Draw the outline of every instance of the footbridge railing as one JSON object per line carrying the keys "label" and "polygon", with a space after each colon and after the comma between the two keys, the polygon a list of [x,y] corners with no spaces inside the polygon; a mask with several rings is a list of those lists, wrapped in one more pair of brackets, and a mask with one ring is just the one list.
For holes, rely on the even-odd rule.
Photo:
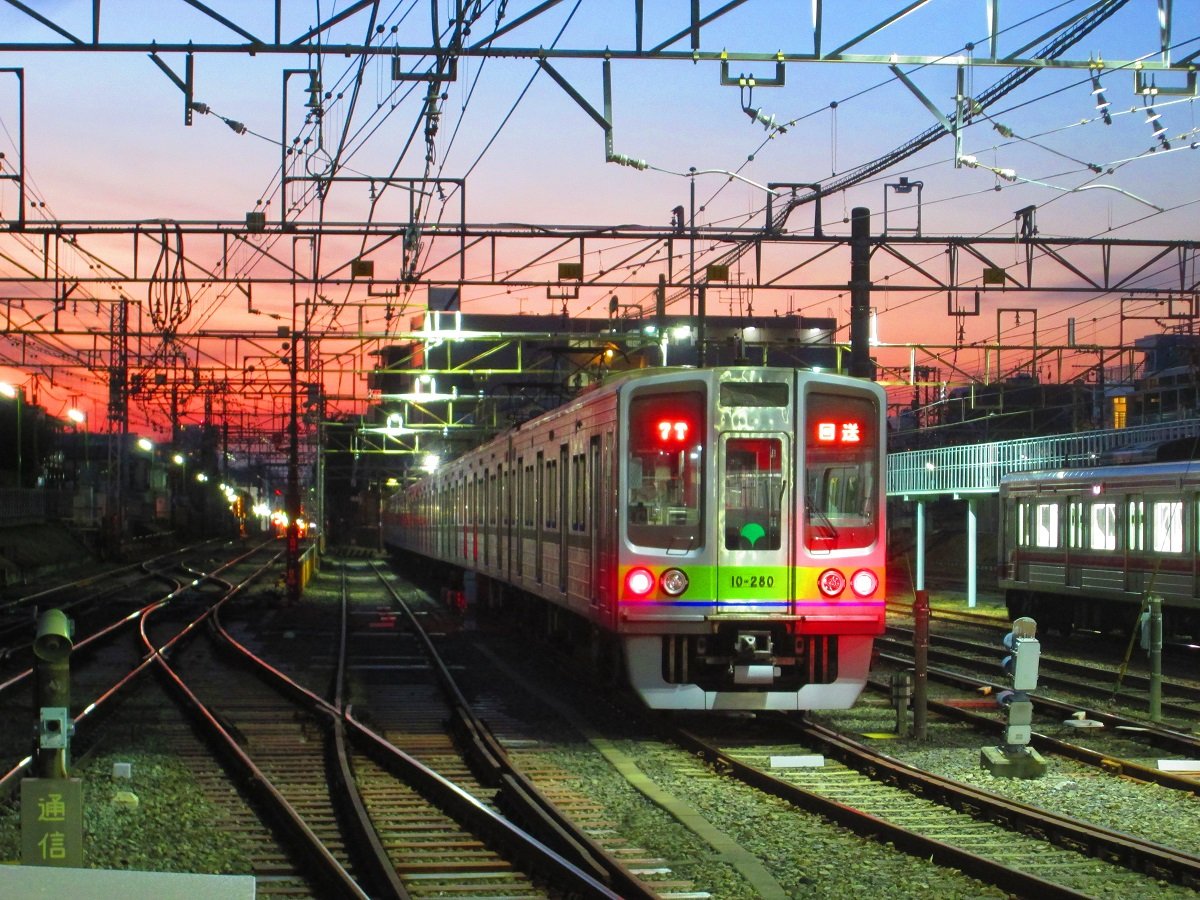
{"label": "footbridge railing", "polygon": [[1200,440],[1200,418],[1168,423],[976,444],[888,453],[887,494],[891,496],[923,496],[943,494],[984,494],[997,492],[1001,477],[1009,472],[1062,468],[1078,468],[1117,464],[1122,451],[1147,450],[1167,442],[1191,438]]}

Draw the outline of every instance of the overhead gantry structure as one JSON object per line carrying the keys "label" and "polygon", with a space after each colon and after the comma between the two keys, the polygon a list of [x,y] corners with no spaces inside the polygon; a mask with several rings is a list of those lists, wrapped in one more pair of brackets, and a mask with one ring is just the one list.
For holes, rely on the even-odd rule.
{"label": "overhead gantry structure", "polygon": [[[657,303],[702,319],[708,310],[782,306],[770,297],[818,298],[848,291],[853,241],[846,220],[823,220],[821,199],[879,173],[936,139],[953,139],[955,164],[979,167],[961,148],[962,130],[1014,85],[1044,69],[1078,70],[1083,77],[1123,74],[1139,96],[1194,96],[1198,53],[1178,54],[1177,13],[1171,0],[1107,0],[1073,7],[1018,42],[1008,39],[1007,5],[984,0],[985,38],[954,53],[871,53],[882,35],[945,12],[935,1],[899,2],[873,22],[843,5],[814,0],[808,13],[779,21],[752,0],[660,6],[638,0],[613,12],[621,40],[599,48],[550,41],[570,4],[417,0],[409,17],[393,24],[378,0],[359,0],[321,21],[285,2],[240,5],[230,14],[198,0],[163,0],[146,39],[132,39],[119,4],[94,1],[89,13],[45,12],[17,0],[0,1],[0,54],[143,54],[181,91],[183,125],[214,114],[240,134],[247,127],[206,103],[204,59],[243,55],[280,59],[279,158],[273,196],[234,221],[65,221],[48,218],[34,206],[26,176],[26,70],[0,68],[0,90],[14,89],[17,153],[0,162],[0,187],[18,200],[0,207],[0,341],[5,361],[52,378],[104,384],[112,427],[128,430],[131,412],[149,422],[232,422],[247,447],[285,448],[289,428],[313,435],[320,416],[359,413],[375,398],[368,384],[382,347],[446,339],[411,324],[438,291],[486,292],[499,300],[586,313],[611,305],[646,315]],[[768,129],[781,127],[754,102],[754,91],[783,86],[793,66],[816,63],[884,66],[930,110],[930,127],[894,151],[823,183],[766,183],[764,217],[737,229],[696,223],[695,178],[714,172],[691,170],[691,208],[678,207],[669,227],[478,223],[471,219],[467,179],[351,170],[343,162],[347,133],[331,138],[321,167],[305,149],[339,99],[321,84],[321,60],[343,58],[386,63],[393,82],[423,91],[413,130],[418,142],[436,143],[442,93],[465,63],[504,59],[532,61],[598,126],[604,161],[641,168],[634,141],[614,130],[612,67],[649,61],[709,66],[716,85],[736,89],[742,111]],[[894,298],[938,297],[949,317],[975,317],[990,294],[1120,295],[1132,315],[1195,316],[1196,288],[1193,241],[1052,238],[1038,234],[1033,207],[1017,212],[1012,234],[984,238],[926,235],[920,226],[920,184],[903,179],[879,192],[884,221],[870,237],[868,280]],[[1130,9],[1158,30],[1158,50],[1141,58],[1102,58],[1077,52],[1093,29]],[[951,68],[959,77],[952,108],[941,110],[925,95],[914,67]],[[366,214],[337,221],[326,205],[339,190],[368,193]],[[888,201],[916,190],[917,226],[888,222]],[[1006,77],[974,97],[967,90],[971,70],[1004,69]],[[378,197],[401,196],[407,215],[382,220]],[[597,82],[581,82],[572,62],[598,62]],[[1005,374],[999,312],[994,352],[996,378]],[[723,45],[734,23],[753,48]],[[917,351],[943,361],[948,344]],[[1170,270],[1169,289],[1144,275]],[[1041,356],[1036,332],[1019,346]],[[435,215],[429,197],[447,198]]]}

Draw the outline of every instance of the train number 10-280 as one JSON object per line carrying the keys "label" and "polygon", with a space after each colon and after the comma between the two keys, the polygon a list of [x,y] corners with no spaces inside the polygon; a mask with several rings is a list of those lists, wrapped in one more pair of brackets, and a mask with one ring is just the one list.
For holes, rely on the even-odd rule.
{"label": "train number 10-280", "polygon": [[730,576],[730,583],[732,588],[737,589],[764,589],[773,588],[775,583],[775,576],[771,575],[739,575],[735,574]]}

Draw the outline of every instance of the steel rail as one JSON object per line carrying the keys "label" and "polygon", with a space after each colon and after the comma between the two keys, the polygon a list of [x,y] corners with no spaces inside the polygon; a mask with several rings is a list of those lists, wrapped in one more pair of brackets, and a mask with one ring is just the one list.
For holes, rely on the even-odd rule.
{"label": "steel rail", "polygon": [[346,740],[345,718],[351,713],[344,700],[345,674],[347,660],[349,595],[346,574],[343,569],[341,583],[339,634],[337,659],[332,690],[333,703],[342,713],[328,720],[331,754],[329,767],[346,806],[345,825],[358,839],[348,843],[348,850],[353,853],[355,860],[383,895],[407,900],[411,897],[401,880],[382,841],[357,785]]}
{"label": "steel rail", "polygon": [[[140,635],[169,688],[192,715],[219,754],[236,773],[244,790],[259,801],[293,842],[305,849],[298,861],[308,867],[316,880],[336,896],[370,900],[370,895],[363,890],[308,825],[300,814],[242,748],[237,739],[212,711],[187,685],[169,663],[166,656],[168,645],[156,649],[146,631],[146,624],[154,609],[141,618]],[[207,609],[184,630],[188,632],[204,621],[212,621],[221,605],[241,591],[236,588]]]}
{"label": "steel rail", "polygon": [[427,798],[435,798],[438,805],[464,827],[502,846],[529,871],[542,873],[555,881],[585,895],[619,900],[622,896],[549,845],[495,812],[459,786],[393,745],[383,737],[349,715],[343,715],[338,707],[299,684],[239,642],[222,626],[218,608],[211,617],[215,634],[246,660],[263,678],[313,711],[333,719],[341,719],[358,748],[378,764]]}
{"label": "steel rail", "polygon": [[535,833],[549,845],[616,890],[625,898],[657,896],[625,866],[606,852],[599,844],[577,829],[565,815],[512,763],[503,747],[472,709],[427,633],[409,606],[381,574],[377,565],[371,562],[371,567],[394,600],[423,646],[442,691],[446,694],[452,710],[451,725],[463,746],[469,748],[473,772],[484,783],[500,787],[499,802],[507,814]]}
{"label": "steel rail", "polygon": [[1019,896],[1060,899],[1089,896],[907,829],[901,826],[789,783],[727,754],[691,732],[680,729],[672,732],[673,739],[712,764],[731,772],[740,780],[798,807],[823,816],[861,835],[876,841],[885,840],[904,852],[940,865],[948,866],[981,879]]}
{"label": "steel rail", "polygon": [[933,773],[923,772],[823,726],[780,719],[807,739],[825,748],[832,757],[875,780],[897,785],[948,807],[969,812],[977,817],[1005,824],[1014,830],[1036,836],[1054,834],[1090,855],[1154,877],[1169,875],[1177,883],[1200,888],[1200,857],[1106,828],[1085,824],[1054,812],[1041,809]]}

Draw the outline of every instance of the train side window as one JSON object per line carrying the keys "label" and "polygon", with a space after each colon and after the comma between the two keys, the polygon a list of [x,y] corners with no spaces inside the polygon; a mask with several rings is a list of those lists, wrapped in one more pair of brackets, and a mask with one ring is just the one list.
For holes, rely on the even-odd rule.
{"label": "train side window", "polygon": [[585,498],[588,494],[586,459],[585,454],[580,453],[572,456],[572,470],[571,475],[572,495],[571,524],[572,530],[581,533],[585,531]]}
{"label": "train side window", "polygon": [[1090,505],[1089,549],[1096,550],[1116,550],[1117,526],[1116,504],[1111,502],[1095,503]]}
{"label": "train side window", "polygon": [[557,470],[558,464],[557,460],[552,459],[545,462],[545,481],[544,492],[545,502],[544,507],[545,527],[550,530],[557,530],[558,524],[556,516],[559,506],[558,490],[559,486]]}
{"label": "train side window", "polygon": [[1081,501],[1073,499],[1068,502],[1068,547],[1075,549],[1083,548],[1085,544],[1086,519],[1084,513],[1084,505]]}
{"label": "train side window", "polygon": [[529,465],[524,468],[522,495],[523,517],[523,527],[531,529],[535,526],[535,502],[536,486],[534,476],[534,465]]}
{"label": "train side window", "polygon": [[1152,503],[1153,527],[1153,548],[1156,552],[1173,553],[1183,553],[1183,504],[1181,500],[1173,501],[1160,501]]}
{"label": "train side window", "polygon": [[1035,508],[1035,546],[1042,548],[1057,548],[1059,544],[1059,508],[1057,503],[1050,502],[1048,503],[1038,503]]}

